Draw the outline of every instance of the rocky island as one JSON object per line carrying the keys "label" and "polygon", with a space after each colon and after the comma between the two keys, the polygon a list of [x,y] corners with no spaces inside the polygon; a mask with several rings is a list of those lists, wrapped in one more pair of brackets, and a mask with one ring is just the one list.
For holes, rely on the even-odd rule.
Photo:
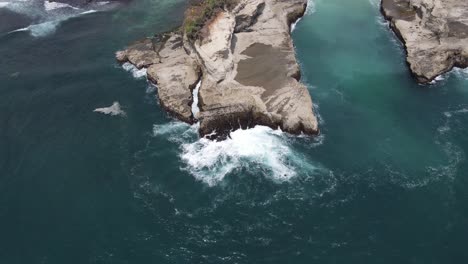
{"label": "rocky island", "polygon": [[464,68],[468,67],[468,1],[462,0],[382,0],[381,5],[381,10],[386,19],[390,22],[390,26],[404,44],[407,52],[407,61],[410,68],[419,83],[429,83],[438,76],[449,71],[454,67]]}
{"label": "rocky island", "polygon": [[[175,117],[185,122],[192,123],[199,121],[200,125],[199,131],[201,136],[216,134],[215,138],[224,137],[232,130],[262,125],[296,134],[304,133],[309,135],[318,133],[317,119],[313,112],[312,100],[305,85],[300,82],[301,75],[290,33],[292,24],[306,12],[307,0],[198,0],[192,2],[186,12],[183,26],[177,30],[131,44],[127,49],[117,52],[116,57],[120,63],[128,62],[140,69],[147,68],[148,79],[157,85],[159,101],[162,107]],[[194,96],[198,96],[198,111],[192,111],[192,105],[195,100]]]}

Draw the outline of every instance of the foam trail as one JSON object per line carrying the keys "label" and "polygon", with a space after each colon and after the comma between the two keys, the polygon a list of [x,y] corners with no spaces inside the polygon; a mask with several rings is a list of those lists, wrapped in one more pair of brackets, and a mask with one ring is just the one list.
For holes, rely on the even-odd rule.
{"label": "foam trail", "polygon": [[[103,6],[107,3],[101,2],[90,4],[88,8],[84,8],[82,9],[68,4],[48,0],[43,2],[41,2],[30,0],[18,0],[9,2],[1,1],[0,3],[0,7],[5,7],[12,11],[30,18],[35,22],[27,27],[14,30],[7,33],[8,34],[18,32],[29,31],[33,37],[43,37],[55,32],[60,23],[65,21],[71,18],[97,12],[100,10],[105,10],[109,8]],[[94,9],[89,9],[90,6]]]}
{"label": "foam trail", "polygon": [[111,106],[107,107],[100,108],[96,108],[93,112],[95,112],[113,116],[125,116],[126,114],[121,108],[120,103],[118,102],[114,102]]}
{"label": "foam trail", "polygon": [[123,64],[122,65],[123,69],[133,74],[132,75],[132,76],[137,79],[146,78],[147,74],[147,69],[145,68],[139,69],[135,66],[132,64],[128,62],[127,62]]}
{"label": "foam trail", "polygon": [[[331,171],[316,163],[312,163],[300,154],[294,151],[293,146],[297,140],[307,140],[284,133],[280,130],[274,130],[268,127],[260,126],[243,130],[241,129],[231,132],[228,139],[221,141],[213,141],[206,138],[199,138],[198,132],[199,124],[191,125],[176,121],[164,124],[153,125],[153,137],[168,140],[178,145],[181,152],[178,156],[185,165],[181,168],[186,171],[196,179],[211,187],[221,183],[226,176],[239,170],[249,172],[256,176],[262,176],[277,183],[287,182],[299,176],[303,179],[314,179],[317,175],[317,179],[324,175],[332,175]],[[312,143],[307,146],[315,147]]]}

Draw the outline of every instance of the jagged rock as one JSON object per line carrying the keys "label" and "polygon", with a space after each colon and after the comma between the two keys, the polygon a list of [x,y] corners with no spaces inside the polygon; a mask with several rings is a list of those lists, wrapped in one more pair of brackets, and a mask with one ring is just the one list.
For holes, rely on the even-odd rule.
{"label": "jagged rock", "polygon": [[182,35],[178,33],[171,33],[164,36],[158,45],[153,45],[152,39],[146,39],[131,45],[127,50],[116,52],[116,58],[121,62],[129,62],[139,68],[147,68],[148,79],[157,84],[158,90],[158,96],[161,104],[168,112],[184,122],[193,123],[194,119],[191,110],[191,103],[193,102],[192,91],[199,80],[200,72],[200,68],[190,56],[184,51],[182,40]]}
{"label": "jagged rock", "polygon": [[468,1],[461,0],[382,0],[381,10],[383,14],[390,23],[391,27],[404,44],[407,52],[407,61],[410,68],[419,83],[426,83],[430,82],[438,76],[450,70],[454,67],[468,67]]}
{"label": "jagged rock", "polygon": [[158,50],[150,39],[133,44],[125,51],[116,53],[118,60],[130,62],[138,67],[148,67],[148,78],[158,83],[159,96],[162,104],[182,120],[187,121],[190,111],[189,105],[193,101],[191,92],[201,73],[201,85],[199,93],[199,112],[196,118],[200,121],[200,135],[207,135],[217,131],[216,137],[224,137],[232,130],[260,125],[281,129],[290,133],[318,134],[317,120],[313,112],[312,100],[305,85],[299,82],[300,69],[295,57],[295,53],[290,33],[291,24],[304,14],[308,0],[239,0],[237,5],[233,8],[219,10],[204,24],[199,37],[191,39],[185,34],[173,33],[167,42],[162,41],[162,49]]}

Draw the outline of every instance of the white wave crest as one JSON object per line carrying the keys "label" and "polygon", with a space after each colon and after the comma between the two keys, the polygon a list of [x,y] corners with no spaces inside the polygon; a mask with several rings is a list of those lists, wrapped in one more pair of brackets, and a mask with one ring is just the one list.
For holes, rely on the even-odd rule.
{"label": "white wave crest", "polygon": [[100,1],[96,3],[99,7],[100,6],[106,5],[110,3],[109,1]]}
{"label": "white wave crest", "polygon": [[461,68],[455,67],[452,71],[455,75],[459,77],[468,79],[468,68],[463,68],[465,69]]}
{"label": "white wave crest", "polygon": [[[52,20],[36,24],[33,24],[27,27],[14,30],[9,32],[8,34],[14,33],[17,32],[29,31],[32,37],[44,37],[51,34],[55,32],[57,28],[62,22],[67,20],[74,16],[70,16],[70,17],[61,18],[56,20]],[[79,16],[97,12],[96,10],[87,10],[76,15]]]}
{"label": "white wave crest", "polygon": [[78,8],[67,4],[48,0],[43,2],[39,2],[31,0],[16,0],[6,2],[4,1],[0,2],[0,7],[5,7],[12,11],[28,17],[32,19],[33,23],[27,27],[22,28],[11,31],[8,34],[12,33],[25,31],[29,31],[33,37],[43,37],[55,32],[57,27],[63,22],[71,18],[82,16],[102,10],[109,9],[105,7],[102,7],[98,4],[94,5],[90,5],[93,9]]}
{"label": "white wave crest", "polygon": [[135,66],[132,64],[128,62],[127,62],[122,65],[123,69],[133,74],[132,75],[132,76],[137,79],[146,78],[147,74],[147,69],[145,68],[139,69]]}
{"label": "white wave crest", "polygon": [[276,181],[287,181],[296,175],[296,166],[292,151],[289,146],[287,141],[281,131],[276,131],[264,126],[257,126],[251,129],[241,130],[237,130],[231,133],[228,139],[221,141],[213,141],[203,138],[195,142],[182,144],[182,149],[181,160],[187,164],[186,169],[197,179],[211,186],[213,186],[223,180],[226,175],[238,169],[251,169],[255,167],[266,174],[264,175]]}
{"label": "white wave crest", "polygon": [[291,26],[291,32],[293,32],[296,28],[298,23],[299,23],[302,18],[300,18],[294,22]]}
{"label": "white wave crest", "polygon": [[[257,126],[253,128],[231,132],[228,139],[221,141],[213,141],[206,138],[199,138],[198,133],[199,124],[191,125],[176,121],[165,124],[155,125],[153,129],[153,136],[159,138],[164,138],[178,145],[181,151],[180,155],[181,161],[186,165],[182,168],[190,173],[193,177],[211,187],[221,182],[227,175],[238,170],[258,171],[263,176],[279,183],[289,181],[297,176],[299,171],[302,179],[321,174],[331,175],[332,172],[317,164],[313,164],[301,156],[292,148],[297,140],[309,140],[290,135],[264,126]],[[312,143],[307,146],[315,147],[321,144],[312,144]]]}
{"label": "white wave crest", "polygon": [[306,15],[310,14],[315,13],[316,9],[316,5],[314,0],[308,0],[307,3]]}
{"label": "white wave crest", "polygon": [[48,0],[44,1],[44,7],[46,11],[51,11],[57,9],[65,8],[80,9],[65,3],[56,2],[52,1],[46,1]]}
{"label": "white wave crest", "polygon": [[93,112],[95,112],[113,116],[119,116],[117,115],[124,116],[127,114],[121,109],[121,106],[119,102],[114,102],[111,106],[107,107],[100,108],[96,108]]}
{"label": "white wave crest", "polygon": [[46,36],[55,32],[57,27],[60,23],[62,21],[47,21],[49,22],[39,23],[41,24],[30,25],[29,27],[25,28],[30,31],[30,34],[34,37],[41,37]]}

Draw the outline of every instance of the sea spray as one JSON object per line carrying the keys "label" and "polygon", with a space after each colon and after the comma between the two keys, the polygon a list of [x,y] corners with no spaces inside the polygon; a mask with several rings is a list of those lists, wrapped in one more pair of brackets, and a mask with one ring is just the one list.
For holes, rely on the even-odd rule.
{"label": "sea spray", "polygon": [[9,34],[18,32],[29,31],[32,37],[43,37],[51,34],[55,32],[57,27],[63,22],[71,18],[77,17],[100,11],[111,9],[113,5],[99,4],[102,2],[92,3],[89,4],[85,7],[77,7],[63,3],[51,1],[45,1],[43,2],[30,0],[18,1],[0,2],[0,8],[6,8],[14,12],[30,18],[33,22],[32,24],[26,27],[13,30],[7,33]]}
{"label": "sea spray", "polygon": [[135,66],[132,64],[128,62],[127,62],[122,65],[123,69],[131,73],[134,78],[139,79],[146,78],[147,74],[147,69],[145,68],[139,69]]}
{"label": "sea spray", "polygon": [[316,12],[316,5],[314,0],[308,0],[305,15],[308,15],[313,13]]}
{"label": "sea spray", "polygon": [[199,90],[201,86],[201,79],[197,84],[192,93],[193,95],[193,102],[191,108],[193,116],[196,118],[198,114],[200,111],[198,104],[199,103],[199,99],[198,94],[199,96]]}
{"label": "sea spray", "polygon": [[[315,2],[312,0],[308,0],[307,5],[307,7],[304,15],[308,15],[314,13],[315,11]],[[291,32],[295,31],[296,28],[298,24],[302,19],[302,17],[299,17],[295,22],[291,24]]]}
{"label": "sea spray", "polygon": [[78,8],[65,3],[56,2],[52,1],[46,1],[48,0],[44,1],[44,8],[46,11],[50,11],[63,8],[80,9]]}

